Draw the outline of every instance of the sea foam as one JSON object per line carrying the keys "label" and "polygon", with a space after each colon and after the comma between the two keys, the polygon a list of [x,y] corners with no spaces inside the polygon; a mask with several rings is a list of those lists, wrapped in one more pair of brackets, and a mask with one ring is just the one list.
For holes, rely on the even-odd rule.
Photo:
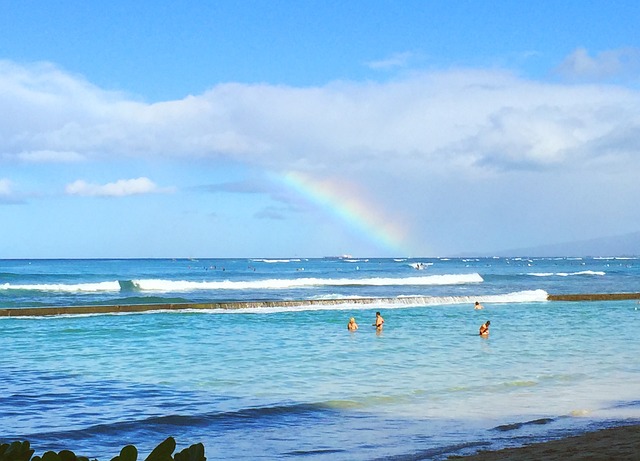
{"label": "sea foam", "polygon": [[344,278],[338,279],[318,278],[275,279],[234,281],[229,280],[217,281],[194,281],[182,280],[148,279],[133,280],[133,285],[140,291],[163,291],[168,292],[202,290],[235,290],[258,289],[280,289],[309,288],[325,286],[415,286],[450,285],[482,283],[484,279],[477,273],[471,274],[448,274],[419,277],[392,278],[388,277],[372,278]]}
{"label": "sea foam", "polygon": [[14,290],[60,292],[95,292],[118,291],[120,290],[120,283],[117,281],[105,281],[101,282],[92,283],[70,284],[13,284],[7,283],[0,285],[0,290]]}

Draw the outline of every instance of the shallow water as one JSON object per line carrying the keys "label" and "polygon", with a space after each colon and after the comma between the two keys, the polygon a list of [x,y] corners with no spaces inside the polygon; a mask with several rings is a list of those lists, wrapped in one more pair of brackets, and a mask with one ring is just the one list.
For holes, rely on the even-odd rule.
{"label": "shallow water", "polygon": [[[416,306],[396,305],[315,307],[311,309],[268,309],[22,318],[1,318],[0,359],[0,440],[29,439],[39,455],[49,449],[72,449],[77,453],[103,460],[110,459],[127,443],[135,444],[143,457],[167,436],[175,436],[179,449],[203,441],[208,459],[316,459],[347,460],[440,458],[448,454],[545,438],[640,417],[640,347],[636,338],[640,323],[638,301],[578,302],[484,302],[486,308],[476,312],[471,301]],[[504,283],[504,267],[491,271],[488,259],[469,269],[466,261],[447,261],[443,274],[480,273],[483,283],[447,286],[422,286],[422,295],[438,297],[449,292],[470,301],[476,293],[498,295],[541,288],[529,279],[544,280],[550,292],[582,292],[594,286],[626,286],[625,281],[637,276],[635,267],[620,275],[519,276],[527,281]],[[478,326],[490,318],[492,331],[488,340],[477,336]],[[378,309],[387,321],[380,335],[371,325]],[[353,334],[346,331],[348,317],[355,316],[361,328]],[[401,278],[396,269],[381,269],[384,277]],[[367,291],[360,286],[343,289],[342,294]],[[605,262],[598,260],[586,269],[599,271]],[[281,280],[296,275],[291,271],[275,276]],[[551,279],[568,280],[555,288]],[[395,285],[386,294],[403,291]],[[574,262],[557,270],[572,270]],[[406,277],[416,276],[416,270],[406,272]],[[426,275],[436,264],[418,273]]]}

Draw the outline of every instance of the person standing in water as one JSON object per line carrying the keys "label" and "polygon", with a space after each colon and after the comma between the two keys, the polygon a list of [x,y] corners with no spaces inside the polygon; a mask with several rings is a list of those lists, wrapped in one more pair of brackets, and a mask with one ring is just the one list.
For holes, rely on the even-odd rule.
{"label": "person standing in water", "polygon": [[372,325],[375,326],[377,331],[381,331],[383,327],[384,321],[383,317],[381,316],[380,312],[376,312],[376,316],[375,323]]}
{"label": "person standing in water", "polygon": [[483,307],[477,300],[475,303],[474,309],[477,310],[483,309]]}
{"label": "person standing in water", "polygon": [[354,317],[351,317],[348,323],[347,327],[349,331],[356,331],[358,328],[358,326],[356,322]]}
{"label": "person standing in water", "polygon": [[488,321],[482,325],[481,326],[479,330],[479,335],[483,337],[488,337],[489,335],[489,331],[490,321]]}

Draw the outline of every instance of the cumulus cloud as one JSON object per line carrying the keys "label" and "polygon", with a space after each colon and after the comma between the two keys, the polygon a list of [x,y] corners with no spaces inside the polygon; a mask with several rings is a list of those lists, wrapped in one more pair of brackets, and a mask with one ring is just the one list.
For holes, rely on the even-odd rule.
{"label": "cumulus cloud", "polygon": [[584,48],[579,48],[564,59],[557,69],[560,74],[570,79],[589,80],[603,80],[613,78],[621,78],[632,76],[637,80],[640,67],[640,49],[634,48],[628,48],[603,51],[593,56]]}
{"label": "cumulus cloud", "polygon": [[[532,242],[548,231],[550,240],[558,238],[552,225],[540,224],[541,217],[556,222],[571,221],[576,229],[597,233],[596,225],[636,226],[637,181],[640,120],[640,91],[633,85],[576,81],[535,81],[506,70],[462,68],[406,74],[384,82],[332,82],[316,87],[230,83],[216,85],[205,93],[178,100],[149,104],[101,89],[50,64],[20,65],[0,60],[0,164],[27,163],[35,171],[48,171],[53,162],[66,165],[81,160],[84,174],[91,174],[94,161],[127,167],[128,161],[160,168],[178,164],[188,169],[191,159],[200,174],[208,166],[218,170],[222,160],[250,167],[242,171],[270,172],[277,176],[287,171],[304,172],[307,177],[357,183],[359,190],[365,190],[372,209],[391,210],[388,220],[416,230],[414,238],[422,247],[454,248],[453,240],[486,242],[498,235]],[[293,212],[311,210],[293,192],[255,180],[208,186],[206,191],[263,195],[279,205],[265,208],[254,216],[269,219],[291,218]],[[100,184],[86,177],[66,186],[67,195],[109,197],[168,192],[145,177]],[[584,52],[566,61],[574,74],[606,75],[606,58]],[[12,193],[10,182],[0,183],[5,204]],[[482,222],[487,232],[478,233],[476,227],[459,223]],[[574,204],[588,202],[589,214]]]}
{"label": "cumulus cloud", "polygon": [[67,185],[65,190],[68,195],[72,195],[96,197],[122,197],[126,196],[146,194],[162,192],[163,190],[158,187],[153,181],[145,177],[141,177],[136,179],[122,179],[112,183],[102,184],[98,184],[88,183],[83,180],[79,180]]}
{"label": "cumulus cloud", "polygon": [[278,85],[219,84],[202,95],[153,104],[129,100],[121,94],[106,92],[50,65],[21,66],[5,62],[0,65],[0,151],[5,159],[65,162],[96,157],[173,157],[224,158],[270,170],[343,171],[347,172],[391,168],[399,174],[414,174],[417,166],[432,171],[451,169],[466,171],[551,168],[558,169],[577,168],[592,161],[633,156],[636,142],[626,145],[619,133],[640,128],[640,94],[636,89],[610,85],[565,84],[532,81],[502,70],[461,69],[416,73],[386,82],[334,82],[318,87],[301,88]]}
{"label": "cumulus cloud", "polygon": [[407,66],[411,59],[414,58],[414,54],[410,52],[403,52],[399,53],[396,53],[385,59],[374,61],[367,62],[367,66],[372,69],[381,70],[385,70],[404,67]]}
{"label": "cumulus cloud", "polygon": [[15,192],[13,182],[6,178],[0,178],[0,205],[13,204],[23,203],[23,198],[19,194]]}
{"label": "cumulus cloud", "polygon": [[10,197],[12,193],[11,182],[11,181],[5,178],[0,178],[0,198],[6,198]]}

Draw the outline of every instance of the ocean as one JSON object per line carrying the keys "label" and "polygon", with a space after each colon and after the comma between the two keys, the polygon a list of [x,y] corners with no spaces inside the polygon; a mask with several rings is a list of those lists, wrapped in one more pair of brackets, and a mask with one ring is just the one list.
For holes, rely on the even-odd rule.
{"label": "ocean", "polygon": [[[546,440],[595,429],[640,421],[640,305],[637,300],[550,301],[547,295],[640,293],[640,258],[339,258],[223,259],[0,260],[0,441],[29,440],[37,454],[65,449],[103,461],[109,460],[129,443],[137,446],[141,460],[166,437],[175,436],[179,450],[202,441],[208,460],[407,460],[434,459]],[[378,310],[386,320],[382,332],[372,326]],[[490,319],[490,337],[481,339],[477,329]],[[360,329],[350,333],[345,326],[354,316]],[[126,312],[129,305],[147,305],[145,312]],[[46,315],[53,306],[59,315]],[[477,300],[485,307],[473,309]]]}

